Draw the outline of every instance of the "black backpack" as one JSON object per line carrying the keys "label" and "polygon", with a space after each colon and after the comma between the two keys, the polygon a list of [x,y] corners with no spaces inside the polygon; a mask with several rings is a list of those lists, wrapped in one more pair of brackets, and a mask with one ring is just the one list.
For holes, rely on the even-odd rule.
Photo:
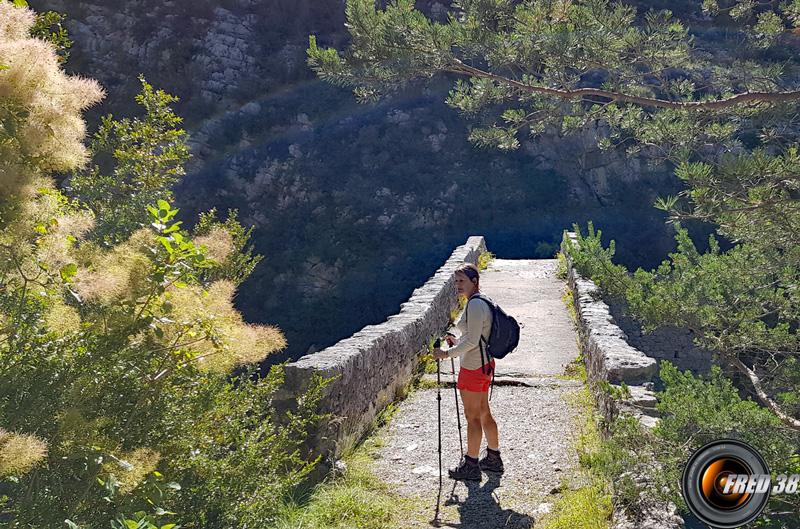
{"label": "black backpack", "polygon": [[486,341],[481,335],[481,352],[487,356],[487,364],[492,358],[501,359],[514,350],[517,346],[519,341],[520,327],[515,318],[509,315],[491,299],[480,293],[473,296],[482,300],[488,304],[492,312],[493,317],[489,339]]}

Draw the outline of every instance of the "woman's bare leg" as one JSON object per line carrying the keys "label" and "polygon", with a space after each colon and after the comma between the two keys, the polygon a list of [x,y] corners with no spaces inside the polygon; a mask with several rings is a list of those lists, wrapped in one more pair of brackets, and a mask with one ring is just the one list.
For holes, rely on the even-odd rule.
{"label": "woman's bare leg", "polygon": [[478,394],[481,395],[480,420],[482,429],[486,436],[488,448],[495,450],[499,450],[499,436],[498,427],[492,415],[489,407],[488,392]]}
{"label": "woman's bare leg", "polygon": [[467,424],[467,455],[477,459],[479,456],[481,442],[483,433],[481,411],[481,403],[482,395],[488,395],[485,393],[475,392],[463,390],[459,390],[463,404],[465,416]]}

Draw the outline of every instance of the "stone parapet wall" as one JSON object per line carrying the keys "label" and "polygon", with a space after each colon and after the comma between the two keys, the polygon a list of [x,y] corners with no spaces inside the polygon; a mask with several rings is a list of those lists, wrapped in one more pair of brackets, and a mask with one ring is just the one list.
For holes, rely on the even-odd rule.
{"label": "stone parapet wall", "polygon": [[706,373],[710,370],[712,363],[712,352],[694,344],[694,334],[688,329],[681,327],[665,326],[646,333],[642,331],[641,326],[635,319],[626,313],[627,308],[624,300],[613,300],[607,300],[611,313],[616,323],[626,333],[628,343],[658,361],[667,360],[672,363],[680,370],[689,370],[696,374]]}
{"label": "stone parapet wall", "polygon": [[[600,290],[594,282],[580,275],[574,267],[566,245],[562,244],[561,250],[567,261],[567,280],[572,293],[579,335],[587,370],[587,376],[592,387],[596,388],[605,381],[616,387],[623,382],[630,387],[631,397],[627,402],[617,403],[607,393],[598,391],[596,396],[605,420],[609,421],[619,413],[619,406],[627,407],[638,416],[648,426],[654,425],[655,421],[650,420],[655,413],[655,397],[651,390],[658,370],[657,361],[629,344],[627,335],[616,323],[607,304],[600,298]],[[575,246],[579,245],[573,232],[565,232],[565,238],[569,238]]]}
{"label": "stone parapet wall", "polygon": [[400,312],[391,316],[383,323],[366,326],[358,332],[321,351],[304,356],[286,366],[284,388],[276,403],[277,409],[291,409],[299,396],[304,393],[315,374],[334,379],[325,389],[320,411],[334,415],[309,441],[309,451],[322,455],[328,466],[356,444],[369,429],[379,412],[398,397],[401,390],[410,382],[422,354],[427,353],[427,344],[431,337],[441,335],[449,324],[451,312],[458,307],[457,295],[453,276],[454,269],[466,262],[476,264],[481,253],[486,252],[485,239],[479,235],[468,238],[465,244],[456,248],[448,259],[426,283],[414,291],[408,301],[402,304]]}
{"label": "stone parapet wall", "polygon": [[[588,382],[606,425],[611,423],[621,412],[632,413],[646,429],[657,425],[656,395],[652,392],[658,369],[657,361],[631,345],[626,334],[617,324],[608,305],[600,298],[600,290],[594,282],[580,275],[574,266],[566,244],[567,238],[578,247],[576,233],[565,231],[561,251],[567,262],[567,280],[572,294],[576,317],[576,324],[587,373]],[[642,498],[642,510],[636,520],[631,520],[622,512],[614,512],[613,529],[677,529],[685,526],[674,504],[664,504],[648,498]],[[607,382],[613,388],[619,389],[623,382],[629,387],[630,397],[620,401],[614,400],[608,392],[602,389]],[[653,471],[657,471],[657,463],[653,461]],[[638,479],[646,479],[645,475]]]}

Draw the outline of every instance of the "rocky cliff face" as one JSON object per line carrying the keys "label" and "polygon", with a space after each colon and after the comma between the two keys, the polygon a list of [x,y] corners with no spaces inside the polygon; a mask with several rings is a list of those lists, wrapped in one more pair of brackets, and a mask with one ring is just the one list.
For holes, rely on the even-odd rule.
{"label": "rocky cliff face", "polygon": [[[185,117],[194,156],[185,179],[177,191],[184,218],[191,222],[198,210],[237,208],[244,223],[256,225],[257,250],[267,257],[240,291],[238,303],[249,319],[279,324],[288,336],[291,356],[324,347],[397,311],[415,287],[422,284],[468,234],[485,234],[489,250],[505,257],[552,256],[564,228],[591,219],[618,243],[620,257],[629,263],[652,265],[671,245],[671,236],[652,204],[656,194],[674,193],[678,184],[666,168],[652,168],[622,155],[597,151],[592,133],[564,139],[553,133],[511,154],[476,150],[466,142],[469,124],[443,104],[450,82],[441,78],[427,87],[419,86],[381,105],[357,106],[349,92],[318,82],[304,62],[309,34],[316,34],[321,45],[345,48],[348,36],[344,28],[343,0],[185,0],[83,1],[47,0],[33,3],[34,9],[55,9],[69,15],[68,27],[75,44],[69,69],[100,79],[110,94],[101,112],[122,115],[132,110],[140,72],[156,86],[181,97],[177,110]],[[417,2],[431,16],[444,17],[447,8],[439,2]],[[625,250],[645,247],[649,256]]]}
{"label": "rocky cliff face", "polygon": [[257,94],[263,94],[310,76],[305,67],[305,46],[309,33],[318,33],[325,42],[336,45],[343,37],[343,3],[338,1],[288,0],[255,1],[247,0],[209,1],[170,0],[161,2],[151,0],[74,2],[62,0],[46,0],[32,3],[37,10],[53,9],[69,15],[68,27],[75,43],[71,65],[74,69],[93,75],[109,88],[110,98],[107,106],[115,109],[130,107],[130,97],[137,89],[135,78],[138,73],[144,73],[151,82],[182,97],[181,109],[191,123],[239,107]]}

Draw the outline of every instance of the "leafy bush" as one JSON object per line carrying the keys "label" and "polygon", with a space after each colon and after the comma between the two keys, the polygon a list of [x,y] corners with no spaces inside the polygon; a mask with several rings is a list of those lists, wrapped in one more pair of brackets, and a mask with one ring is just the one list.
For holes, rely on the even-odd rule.
{"label": "leafy bush", "polygon": [[[695,376],[689,371],[681,372],[669,362],[660,363],[664,390],[657,393],[659,401],[657,406],[662,418],[652,431],[645,429],[633,415],[624,412],[611,423],[607,434],[602,440],[582,437],[579,452],[581,465],[604,477],[612,487],[614,503],[634,517],[651,498],[674,502],[683,512],[688,512],[680,490],[680,481],[684,467],[692,453],[706,443],[715,439],[733,437],[753,445],[764,457],[774,475],[796,473],[800,468],[797,447],[800,440],[795,432],[781,427],[780,420],[768,410],[749,399],[744,399],[718,366],[714,366],[706,377]],[[781,512],[797,510],[797,499],[786,495],[772,498],[765,515],[780,525]]]}
{"label": "leafy bush", "polygon": [[796,287],[800,269],[794,248],[783,250],[780,238],[769,243],[767,234],[760,241],[740,243],[724,253],[714,235],[709,237],[709,251],[700,253],[686,230],[676,222],[676,250],[653,271],[638,269],[631,275],[624,266],[613,264],[614,241],[605,249],[590,223],[585,237],[575,225],[579,245],[565,241],[577,269],[597,283],[605,294],[624,298],[631,315],[639,321],[646,332],[662,326],[686,327],[693,332],[695,343],[716,353],[716,358],[739,376],[741,381],[752,388],[760,402],[793,429],[800,431],[800,424],[796,382],[800,377],[793,354],[799,344]]}
{"label": "leafy bush", "polygon": [[[143,82],[144,119],[104,120],[100,132],[106,151],[92,147],[94,169],[74,176],[72,198],[55,188],[51,172],[78,170],[87,159],[81,110],[101,99],[102,92],[95,82],[63,74],[52,44],[29,36],[36,18],[31,10],[0,1],[0,51],[5,66],[0,75],[0,186],[0,353],[0,524],[10,528],[177,527],[216,528],[271,525],[278,498],[291,492],[317,463],[302,451],[307,431],[320,417],[315,410],[326,382],[317,378],[292,412],[276,410],[271,403],[284,378],[278,365],[263,379],[254,378],[252,365],[286,346],[282,332],[273,326],[247,323],[233,305],[236,288],[260,259],[247,248],[248,234],[231,213],[224,223],[207,213],[193,235],[182,229],[177,212],[164,197],[171,197],[170,185],[182,172],[184,147],[178,119],[165,105],[172,99]],[[106,163],[109,173],[96,169]],[[234,366],[243,372],[231,377]]]}
{"label": "leafy bush", "polygon": [[82,199],[93,212],[97,221],[91,232],[92,239],[113,243],[120,242],[128,237],[137,229],[148,224],[146,206],[160,199],[169,201],[173,199],[171,188],[184,174],[184,165],[189,157],[185,131],[176,127],[183,121],[169,107],[177,98],[154,88],[141,77],[142,90],[135,100],[145,111],[145,118],[114,120],[111,114],[104,116],[99,130],[95,133],[90,149],[94,162],[87,169],[78,171],[70,180],[70,192]]}
{"label": "leafy bush", "polygon": [[309,390],[298,403],[298,409],[283,415],[276,410],[274,400],[276,393],[283,385],[283,369],[274,365],[263,380],[254,379],[250,373],[239,376],[237,384],[222,384],[214,395],[211,405],[194,417],[190,435],[179,436],[173,448],[177,456],[168,463],[171,472],[181,477],[181,490],[177,492],[171,506],[175,511],[193,514],[194,520],[187,519],[182,526],[188,528],[272,527],[280,511],[279,504],[287,500],[320,459],[306,460],[303,446],[308,432],[323,416],[317,414],[316,409],[326,383],[320,377],[313,380]]}
{"label": "leafy bush", "polygon": [[[774,269],[782,260],[743,244],[723,253],[712,236],[708,253],[699,253],[685,229],[677,225],[677,249],[657,269],[649,272],[640,269],[630,275],[624,267],[613,264],[614,243],[605,248],[590,223],[585,236],[576,225],[578,246],[564,239],[578,271],[594,280],[605,294],[623,296],[629,309],[646,330],[665,325],[680,325],[694,330],[697,342],[718,352],[718,357],[733,375],[726,373],[716,364],[707,377],[694,376],[689,372],[680,373],[670,362],[660,362],[660,377],[666,387],[659,395],[658,408],[663,417],[653,432],[646,432],[632,416],[621,416],[610,425],[611,434],[606,449],[590,463],[605,469],[615,484],[615,499],[632,511],[637,509],[639,492],[645,485],[632,483],[630,475],[646,475],[652,495],[670,500],[685,509],[679,487],[682,470],[692,452],[710,440],[726,437],[736,437],[754,445],[776,473],[797,473],[797,447],[800,443],[800,435],[785,416],[783,410],[797,410],[797,364],[793,358],[778,357],[778,351],[791,349],[796,336],[778,320],[784,314],[791,318],[790,297],[783,294],[792,265],[783,268],[784,275],[775,275]],[[770,519],[780,524],[780,512],[797,508],[792,497],[773,497],[767,512]],[[754,370],[761,374],[756,394],[765,406],[739,395],[746,390],[757,389],[748,375]],[[659,462],[658,472],[647,469],[642,454],[649,454]],[[742,360],[726,351],[726,345],[736,341],[744,345],[735,347]],[[771,404],[773,399],[782,404],[777,413]]]}

